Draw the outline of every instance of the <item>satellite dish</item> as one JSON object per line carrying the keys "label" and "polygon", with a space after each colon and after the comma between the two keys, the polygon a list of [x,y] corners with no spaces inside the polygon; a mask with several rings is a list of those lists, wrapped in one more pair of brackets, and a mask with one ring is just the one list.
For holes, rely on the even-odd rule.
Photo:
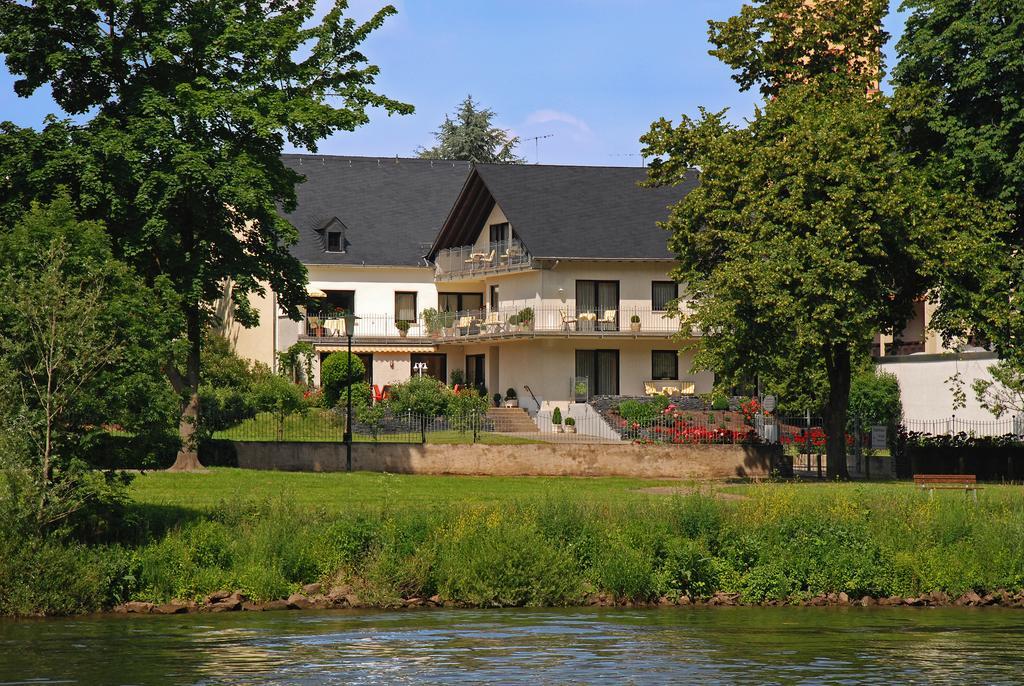
{"label": "satellite dish", "polygon": [[763,398],[762,405],[763,410],[767,412],[771,412],[775,410],[776,406],[776,398],[772,395],[768,395]]}

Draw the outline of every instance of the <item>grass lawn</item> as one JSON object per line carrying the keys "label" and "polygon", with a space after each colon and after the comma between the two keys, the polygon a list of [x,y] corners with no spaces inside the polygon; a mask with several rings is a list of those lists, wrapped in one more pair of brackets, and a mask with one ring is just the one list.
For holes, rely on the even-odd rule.
{"label": "grass lawn", "polygon": [[[312,411],[305,415],[293,415],[285,418],[283,425],[279,427],[276,419],[271,413],[260,413],[255,417],[227,430],[216,432],[213,438],[242,441],[339,442],[343,440],[344,427],[333,413],[321,411]],[[475,442],[471,431],[444,430],[427,432],[427,443],[462,444]],[[512,445],[544,442],[542,440],[482,432],[477,435],[476,442],[491,445]],[[376,441],[398,443],[420,442],[420,432],[417,427],[407,432],[383,434]],[[356,433],[353,437],[354,442],[374,442],[373,437]]]}
{"label": "grass lawn", "polygon": [[486,503],[534,498],[560,497],[568,493],[591,501],[616,502],[629,498],[640,499],[654,497],[639,490],[652,487],[685,485],[677,481],[657,481],[621,478],[497,477],[402,475],[363,472],[347,473],[309,473],[262,471],[227,468],[213,468],[204,473],[177,473],[154,471],[138,475],[131,487],[134,500],[143,505],[206,510],[224,501],[283,497],[299,505],[321,507],[331,511],[341,511],[352,508],[395,506],[429,506],[449,504]]}
{"label": "grass lawn", "polygon": [[[764,496],[788,500],[798,507],[800,502],[832,497],[862,504],[909,497],[929,498],[908,482],[792,483],[697,483],[672,480],[647,480],[624,478],[498,477],[403,475],[362,472],[348,473],[302,473],[213,468],[204,473],[176,473],[153,471],[139,475],[132,484],[132,496],[139,505],[203,512],[225,501],[256,500],[282,497],[295,504],[340,512],[354,508],[407,507],[429,507],[453,504],[489,504],[503,501],[576,497],[592,502],[615,504],[633,500],[662,499],[699,490],[724,500],[742,500]],[[978,498],[984,505],[1024,498],[1024,486],[983,484]],[[965,499],[971,496],[955,491],[938,491],[935,499]]]}

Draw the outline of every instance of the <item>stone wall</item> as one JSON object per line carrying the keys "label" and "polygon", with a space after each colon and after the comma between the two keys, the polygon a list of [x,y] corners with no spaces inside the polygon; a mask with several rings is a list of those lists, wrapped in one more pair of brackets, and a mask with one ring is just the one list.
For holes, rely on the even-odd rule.
{"label": "stone wall", "polygon": [[[719,479],[743,477],[759,478],[768,476],[774,469],[783,473],[788,471],[778,448],[770,446],[728,445],[659,446],[624,444],[579,444],[563,443],[514,445],[368,444],[353,445],[353,470],[413,474],[487,475],[496,476],[613,476],[647,478]],[[235,442],[239,468],[296,471],[343,471],[345,467],[345,445],[329,443],[279,443]]]}

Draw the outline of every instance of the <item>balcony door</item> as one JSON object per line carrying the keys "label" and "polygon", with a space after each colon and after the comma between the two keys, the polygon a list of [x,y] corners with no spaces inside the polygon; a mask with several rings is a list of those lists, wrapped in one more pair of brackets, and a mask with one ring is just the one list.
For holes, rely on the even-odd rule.
{"label": "balcony door", "polygon": [[439,305],[439,310],[443,312],[462,312],[471,311],[475,312],[483,310],[483,299],[484,297],[482,293],[438,293]]}
{"label": "balcony door", "polygon": [[576,350],[576,369],[575,374],[577,378],[582,377],[587,379],[589,396],[602,395],[619,395],[619,350]]}
{"label": "balcony door", "polygon": [[[600,331],[615,331],[619,329],[619,281],[576,280],[576,314],[582,324],[586,325],[588,321],[594,322],[594,329]],[[594,316],[590,320],[580,315]]]}
{"label": "balcony door", "polygon": [[476,389],[483,394],[485,391],[485,380],[486,358],[484,354],[475,354],[473,355],[467,355],[465,361],[465,377],[467,387]]}

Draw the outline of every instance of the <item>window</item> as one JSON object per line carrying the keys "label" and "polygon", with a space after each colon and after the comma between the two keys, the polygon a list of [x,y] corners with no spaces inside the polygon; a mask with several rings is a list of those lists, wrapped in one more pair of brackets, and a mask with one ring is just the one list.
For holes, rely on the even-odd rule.
{"label": "window", "polygon": [[679,380],[678,365],[678,355],[677,351],[671,350],[654,350],[652,353],[652,380]]}
{"label": "window", "polygon": [[678,298],[677,284],[672,281],[654,281],[652,284],[652,309],[655,311],[665,311],[669,309],[670,302]]}
{"label": "window", "polygon": [[490,243],[503,243],[509,239],[509,225],[508,221],[503,223],[489,225],[489,233]]}
{"label": "window", "polygon": [[426,364],[422,371],[422,375],[431,377],[447,384],[447,356],[444,354],[424,354],[411,354],[411,372],[413,376],[420,376],[420,368],[416,365],[421,364]]}
{"label": "window", "polygon": [[582,377],[587,379],[590,395],[619,395],[619,350],[576,350],[576,377]]}
{"label": "window", "polygon": [[344,247],[343,234],[339,231],[329,231],[327,234],[327,252],[345,252]]}
{"label": "window", "polygon": [[333,314],[350,313],[354,312],[354,303],[355,295],[354,291],[325,290],[326,297],[321,300],[321,306],[317,309],[326,314]]}
{"label": "window", "polygon": [[471,310],[483,310],[483,295],[480,293],[439,293],[439,310],[443,312],[455,312]]}
{"label": "window", "polygon": [[576,280],[576,310],[577,316],[586,313],[596,315],[595,329],[601,331],[616,331],[619,327],[619,281],[612,281]]}
{"label": "window", "polygon": [[467,387],[476,389],[482,393],[487,392],[484,387],[485,381],[485,363],[486,359],[484,354],[466,355],[465,368],[466,373],[465,376]]}
{"label": "window", "polygon": [[405,321],[411,323],[415,323],[417,319],[417,292],[395,292],[395,321]]}
{"label": "window", "polygon": [[368,384],[372,386],[373,382],[373,353],[356,353],[357,357],[363,362],[365,370],[364,380]]}

